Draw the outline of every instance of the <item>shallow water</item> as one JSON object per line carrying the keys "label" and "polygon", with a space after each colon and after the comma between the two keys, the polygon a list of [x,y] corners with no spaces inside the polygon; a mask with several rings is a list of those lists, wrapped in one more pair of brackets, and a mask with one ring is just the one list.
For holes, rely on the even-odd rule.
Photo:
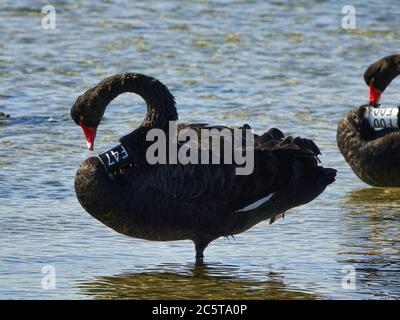
{"label": "shallow water", "polygon": [[[12,120],[0,121],[0,298],[139,298],[259,298],[333,299],[400,298],[400,190],[372,188],[362,183],[351,171],[337,150],[335,139],[337,123],[346,110],[366,101],[368,91],[361,77],[365,67],[379,57],[396,52],[400,46],[400,8],[396,0],[369,3],[352,1],[357,11],[357,30],[346,31],[341,28],[341,10],[346,1],[297,1],[292,4],[276,1],[269,4],[262,1],[196,1],[172,2],[154,1],[144,4],[121,0],[95,4],[85,1],[60,0],[52,2],[57,12],[57,29],[49,31],[41,29],[41,5],[32,6],[30,1],[5,1],[0,16],[0,111],[11,114]],[[208,246],[204,265],[194,265],[192,242],[156,243],[125,237],[109,229],[88,215],[77,202],[73,188],[74,174],[81,161],[88,157],[82,132],[69,118],[69,108],[79,94],[105,77],[122,71],[135,71],[155,76],[168,85],[176,97],[181,121],[238,125],[249,123],[259,132],[275,125],[287,133],[313,138],[321,148],[323,165],[338,168],[337,182],[312,203],[289,211],[285,218],[270,226],[263,222],[232,240],[221,238]],[[113,101],[99,129],[95,148],[98,153],[116,144],[118,139],[140,123],[145,109],[140,97],[126,94]],[[356,288],[342,288],[343,267],[356,269]],[[42,282],[47,266],[53,266],[56,273],[56,289],[43,289]],[[382,103],[398,104],[398,78],[385,93]]]}

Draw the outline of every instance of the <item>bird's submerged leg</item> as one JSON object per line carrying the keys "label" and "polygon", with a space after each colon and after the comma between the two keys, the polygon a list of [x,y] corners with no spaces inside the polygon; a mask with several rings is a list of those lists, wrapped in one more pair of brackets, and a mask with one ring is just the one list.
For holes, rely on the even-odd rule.
{"label": "bird's submerged leg", "polygon": [[195,245],[196,256],[196,260],[202,260],[204,257],[204,251],[205,249],[211,241],[209,240],[199,239],[195,239],[197,240],[193,240]]}

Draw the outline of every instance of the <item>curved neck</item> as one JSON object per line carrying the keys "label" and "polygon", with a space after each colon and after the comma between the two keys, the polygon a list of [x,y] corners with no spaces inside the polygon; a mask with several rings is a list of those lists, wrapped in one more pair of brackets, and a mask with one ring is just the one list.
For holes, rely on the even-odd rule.
{"label": "curved neck", "polygon": [[98,97],[105,110],[108,104],[119,95],[126,92],[131,92],[140,95],[145,101],[147,105],[147,112],[144,120],[141,125],[144,127],[163,127],[168,126],[168,122],[174,120],[178,119],[174,96],[170,92],[166,86],[159,81],[151,77],[136,73],[124,73],[112,76],[103,80],[94,88]]}

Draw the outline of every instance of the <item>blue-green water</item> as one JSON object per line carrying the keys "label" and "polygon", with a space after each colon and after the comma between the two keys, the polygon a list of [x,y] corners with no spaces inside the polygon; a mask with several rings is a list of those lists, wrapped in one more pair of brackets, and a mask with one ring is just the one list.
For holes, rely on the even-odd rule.
{"label": "blue-green water", "polygon": [[[102,2],[62,0],[50,2],[56,8],[56,30],[43,30],[41,26],[43,1],[2,1],[0,15],[0,111],[11,114],[12,120],[0,122],[0,299],[49,298],[259,298],[355,298],[400,298],[400,189],[372,189],[358,180],[338,152],[335,141],[337,123],[347,109],[365,102],[367,98],[367,88],[362,78],[365,66],[382,56],[398,52],[400,45],[400,8],[396,0],[376,2],[352,1],[356,9],[357,30],[341,29],[342,7],[346,1],[221,1],[106,1]],[[323,152],[323,164],[339,169],[337,182],[312,203],[292,210],[282,219],[270,226],[263,222],[234,240],[218,239],[207,248],[204,266],[195,266],[192,242],[155,243],[126,237],[116,233],[88,215],[77,202],[73,188],[74,174],[81,161],[91,155],[86,149],[82,131],[69,119],[69,109],[78,95],[107,76],[124,71],[138,72],[154,76],[167,84],[176,97],[181,121],[237,125],[248,122],[258,133],[275,125],[287,133],[315,139]],[[100,152],[116,144],[120,136],[129,132],[141,122],[146,108],[139,97],[127,94],[114,100],[99,128],[95,152]],[[56,273],[56,289],[42,288],[42,268],[51,265]],[[385,93],[381,103],[399,103],[399,80],[395,80]],[[343,289],[344,266],[355,267],[357,288]]]}

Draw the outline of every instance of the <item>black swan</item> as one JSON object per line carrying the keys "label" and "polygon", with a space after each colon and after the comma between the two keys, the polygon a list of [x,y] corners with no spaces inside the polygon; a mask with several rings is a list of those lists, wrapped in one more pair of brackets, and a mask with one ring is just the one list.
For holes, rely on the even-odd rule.
{"label": "black swan", "polygon": [[400,55],[392,55],[383,58],[370,65],[364,73],[364,79],[369,88],[369,104],[363,105],[357,108],[351,110],[343,117],[339,123],[337,131],[337,144],[342,154],[355,174],[366,183],[373,186],[382,187],[400,187],[400,169],[399,165],[400,159],[400,130],[392,128],[384,128],[376,132],[370,125],[366,116],[367,108],[372,107],[377,108],[381,95],[386,88],[395,77],[400,74]]}
{"label": "black swan", "polygon": [[[101,121],[107,105],[116,97],[125,92],[132,92],[141,96],[147,104],[147,113],[143,122],[137,129],[120,139],[119,152],[129,155],[129,166],[125,166],[121,173],[113,177],[106,169],[99,157],[90,157],[82,163],[76,174],[75,187],[77,197],[84,210],[109,227],[123,234],[138,238],[157,241],[191,240],[195,243],[196,258],[202,258],[204,250],[210,242],[222,236],[231,236],[245,231],[263,220],[270,219],[270,224],[287,210],[311,201],[323,192],[325,188],[335,180],[336,170],[319,166],[317,157],[320,153],[319,148],[310,140],[300,138],[286,137],[279,130],[274,128],[260,136],[254,134],[254,171],[248,175],[236,175],[235,168],[239,165],[233,164],[149,164],[145,157],[148,146],[145,134],[155,127],[165,130],[170,122],[178,119],[174,97],[163,83],[151,77],[135,73],[124,73],[115,75],[105,79],[78,97],[71,109],[71,116],[76,124],[80,125],[84,131],[89,149],[93,149],[93,144],[97,128]],[[180,124],[177,130],[211,128],[223,129],[228,127],[210,127],[204,124]],[[241,130],[251,128],[246,124]]]}

